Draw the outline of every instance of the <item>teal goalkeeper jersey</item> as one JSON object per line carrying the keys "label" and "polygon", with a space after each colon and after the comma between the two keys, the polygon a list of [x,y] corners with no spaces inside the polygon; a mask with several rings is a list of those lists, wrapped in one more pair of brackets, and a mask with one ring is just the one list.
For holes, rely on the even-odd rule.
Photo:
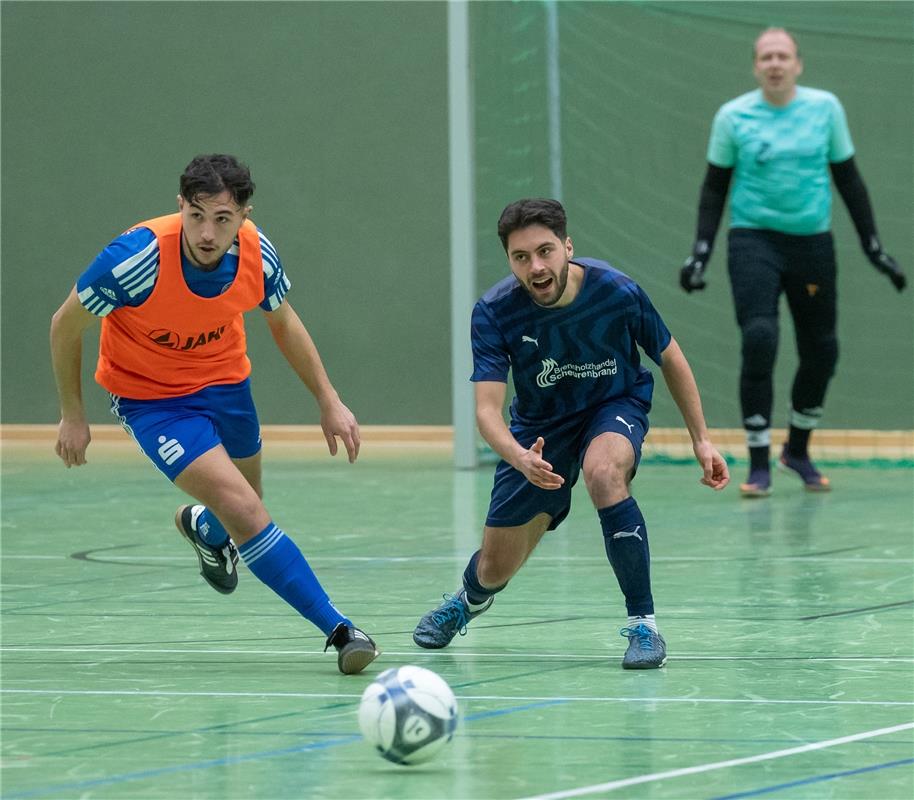
{"label": "teal goalkeeper jersey", "polygon": [[766,229],[797,235],[821,233],[830,230],[832,197],[828,164],[845,161],[855,154],[843,107],[837,97],[826,91],[798,86],[795,97],[787,106],[777,107],[766,102],[760,89],[747,93],[724,104],[715,115],[706,159],[718,167],[734,167],[730,201],[731,211],[730,227]]}

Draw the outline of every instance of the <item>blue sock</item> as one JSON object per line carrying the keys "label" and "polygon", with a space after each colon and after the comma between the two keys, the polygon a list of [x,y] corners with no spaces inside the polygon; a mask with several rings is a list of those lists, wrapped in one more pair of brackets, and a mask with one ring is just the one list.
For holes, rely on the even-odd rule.
{"label": "blue sock", "polygon": [[271,521],[264,530],[238,548],[239,554],[254,575],[328,636],[340,622],[353,624],[335,608],[296,544]]}
{"label": "blue sock", "polygon": [[488,588],[484,587],[479,583],[476,570],[479,557],[481,551],[476,551],[470,559],[463,575],[463,584],[466,591],[466,595],[468,602],[474,605],[480,605],[485,603],[490,597],[504,589],[507,584],[494,588]]}
{"label": "blue sock", "polygon": [[207,508],[203,506],[203,510],[198,516],[196,522],[197,531],[204,542],[213,547],[220,548],[224,546],[229,539],[229,535],[225,528],[215,515]]}
{"label": "blue sock", "polygon": [[617,504],[598,510],[607,555],[625,599],[627,611],[630,616],[642,616],[655,613],[650,582],[650,561],[647,531],[644,519],[634,498],[630,497]]}

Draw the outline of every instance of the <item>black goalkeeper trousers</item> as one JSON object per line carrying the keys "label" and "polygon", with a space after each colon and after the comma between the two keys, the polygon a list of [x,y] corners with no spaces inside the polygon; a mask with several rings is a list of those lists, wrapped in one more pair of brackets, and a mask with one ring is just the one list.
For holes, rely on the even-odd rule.
{"label": "black goalkeeper trousers", "polygon": [[784,293],[793,320],[799,363],[792,387],[791,402],[794,411],[818,417],[838,358],[836,331],[836,263],[831,232],[804,236],[786,234],[770,230],[735,228],[730,230],[728,246],[728,266],[737,322],[742,336],[740,384],[739,388],[744,427],[751,430],[770,428],[773,399],[773,374],[778,345],[778,309],[780,294]]}

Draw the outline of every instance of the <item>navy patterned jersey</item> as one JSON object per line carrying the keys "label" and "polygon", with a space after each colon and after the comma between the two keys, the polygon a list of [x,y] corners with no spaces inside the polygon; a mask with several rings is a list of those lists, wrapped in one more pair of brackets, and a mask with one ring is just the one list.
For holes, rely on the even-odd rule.
{"label": "navy patterned jersey", "polygon": [[569,417],[612,398],[633,397],[650,409],[654,377],[640,363],[639,346],[657,365],[672,336],[644,291],[632,279],[601,260],[575,257],[572,261],[585,269],[581,289],[572,303],[562,308],[546,308],[536,305],[513,274],[492,287],[473,307],[471,330],[474,370],[471,380],[506,382],[511,369],[516,395],[511,407],[511,419],[525,425]]}

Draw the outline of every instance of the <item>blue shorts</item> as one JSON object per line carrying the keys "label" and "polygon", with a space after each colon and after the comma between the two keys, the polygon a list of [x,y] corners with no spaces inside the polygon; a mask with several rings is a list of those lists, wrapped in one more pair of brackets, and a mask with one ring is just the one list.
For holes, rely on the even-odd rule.
{"label": "blue shorts", "polygon": [[648,430],[647,408],[641,402],[631,398],[619,398],[608,402],[590,411],[551,425],[525,426],[515,423],[511,424],[511,432],[522,447],[529,448],[540,435],[545,441],[543,457],[565,481],[561,489],[549,490],[540,488],[529,482],[525,476],[504,461],[500,461],[497,467],[486,523],[490,527],[512,527],[524,525],[540,513],[546,513],[553,517],[548,530],[553,530],[564,520],[570,509],[572,488],[578,479],[586,450],[593,439],[605,432],[615,432],[624,436],[632,443],[635,459],[633,475],[640,461],[642,444]]}
{"label": "blue shorts", "polygon": [[111,395],[111,411],[157,468],[172,481],[191,463],[206,452],[221,444],[232,458],[248,458],[261,450],[260,427],[248,379],[236,384],[211,386],[189,395],[173,398],[146,400],[134,400]]}

